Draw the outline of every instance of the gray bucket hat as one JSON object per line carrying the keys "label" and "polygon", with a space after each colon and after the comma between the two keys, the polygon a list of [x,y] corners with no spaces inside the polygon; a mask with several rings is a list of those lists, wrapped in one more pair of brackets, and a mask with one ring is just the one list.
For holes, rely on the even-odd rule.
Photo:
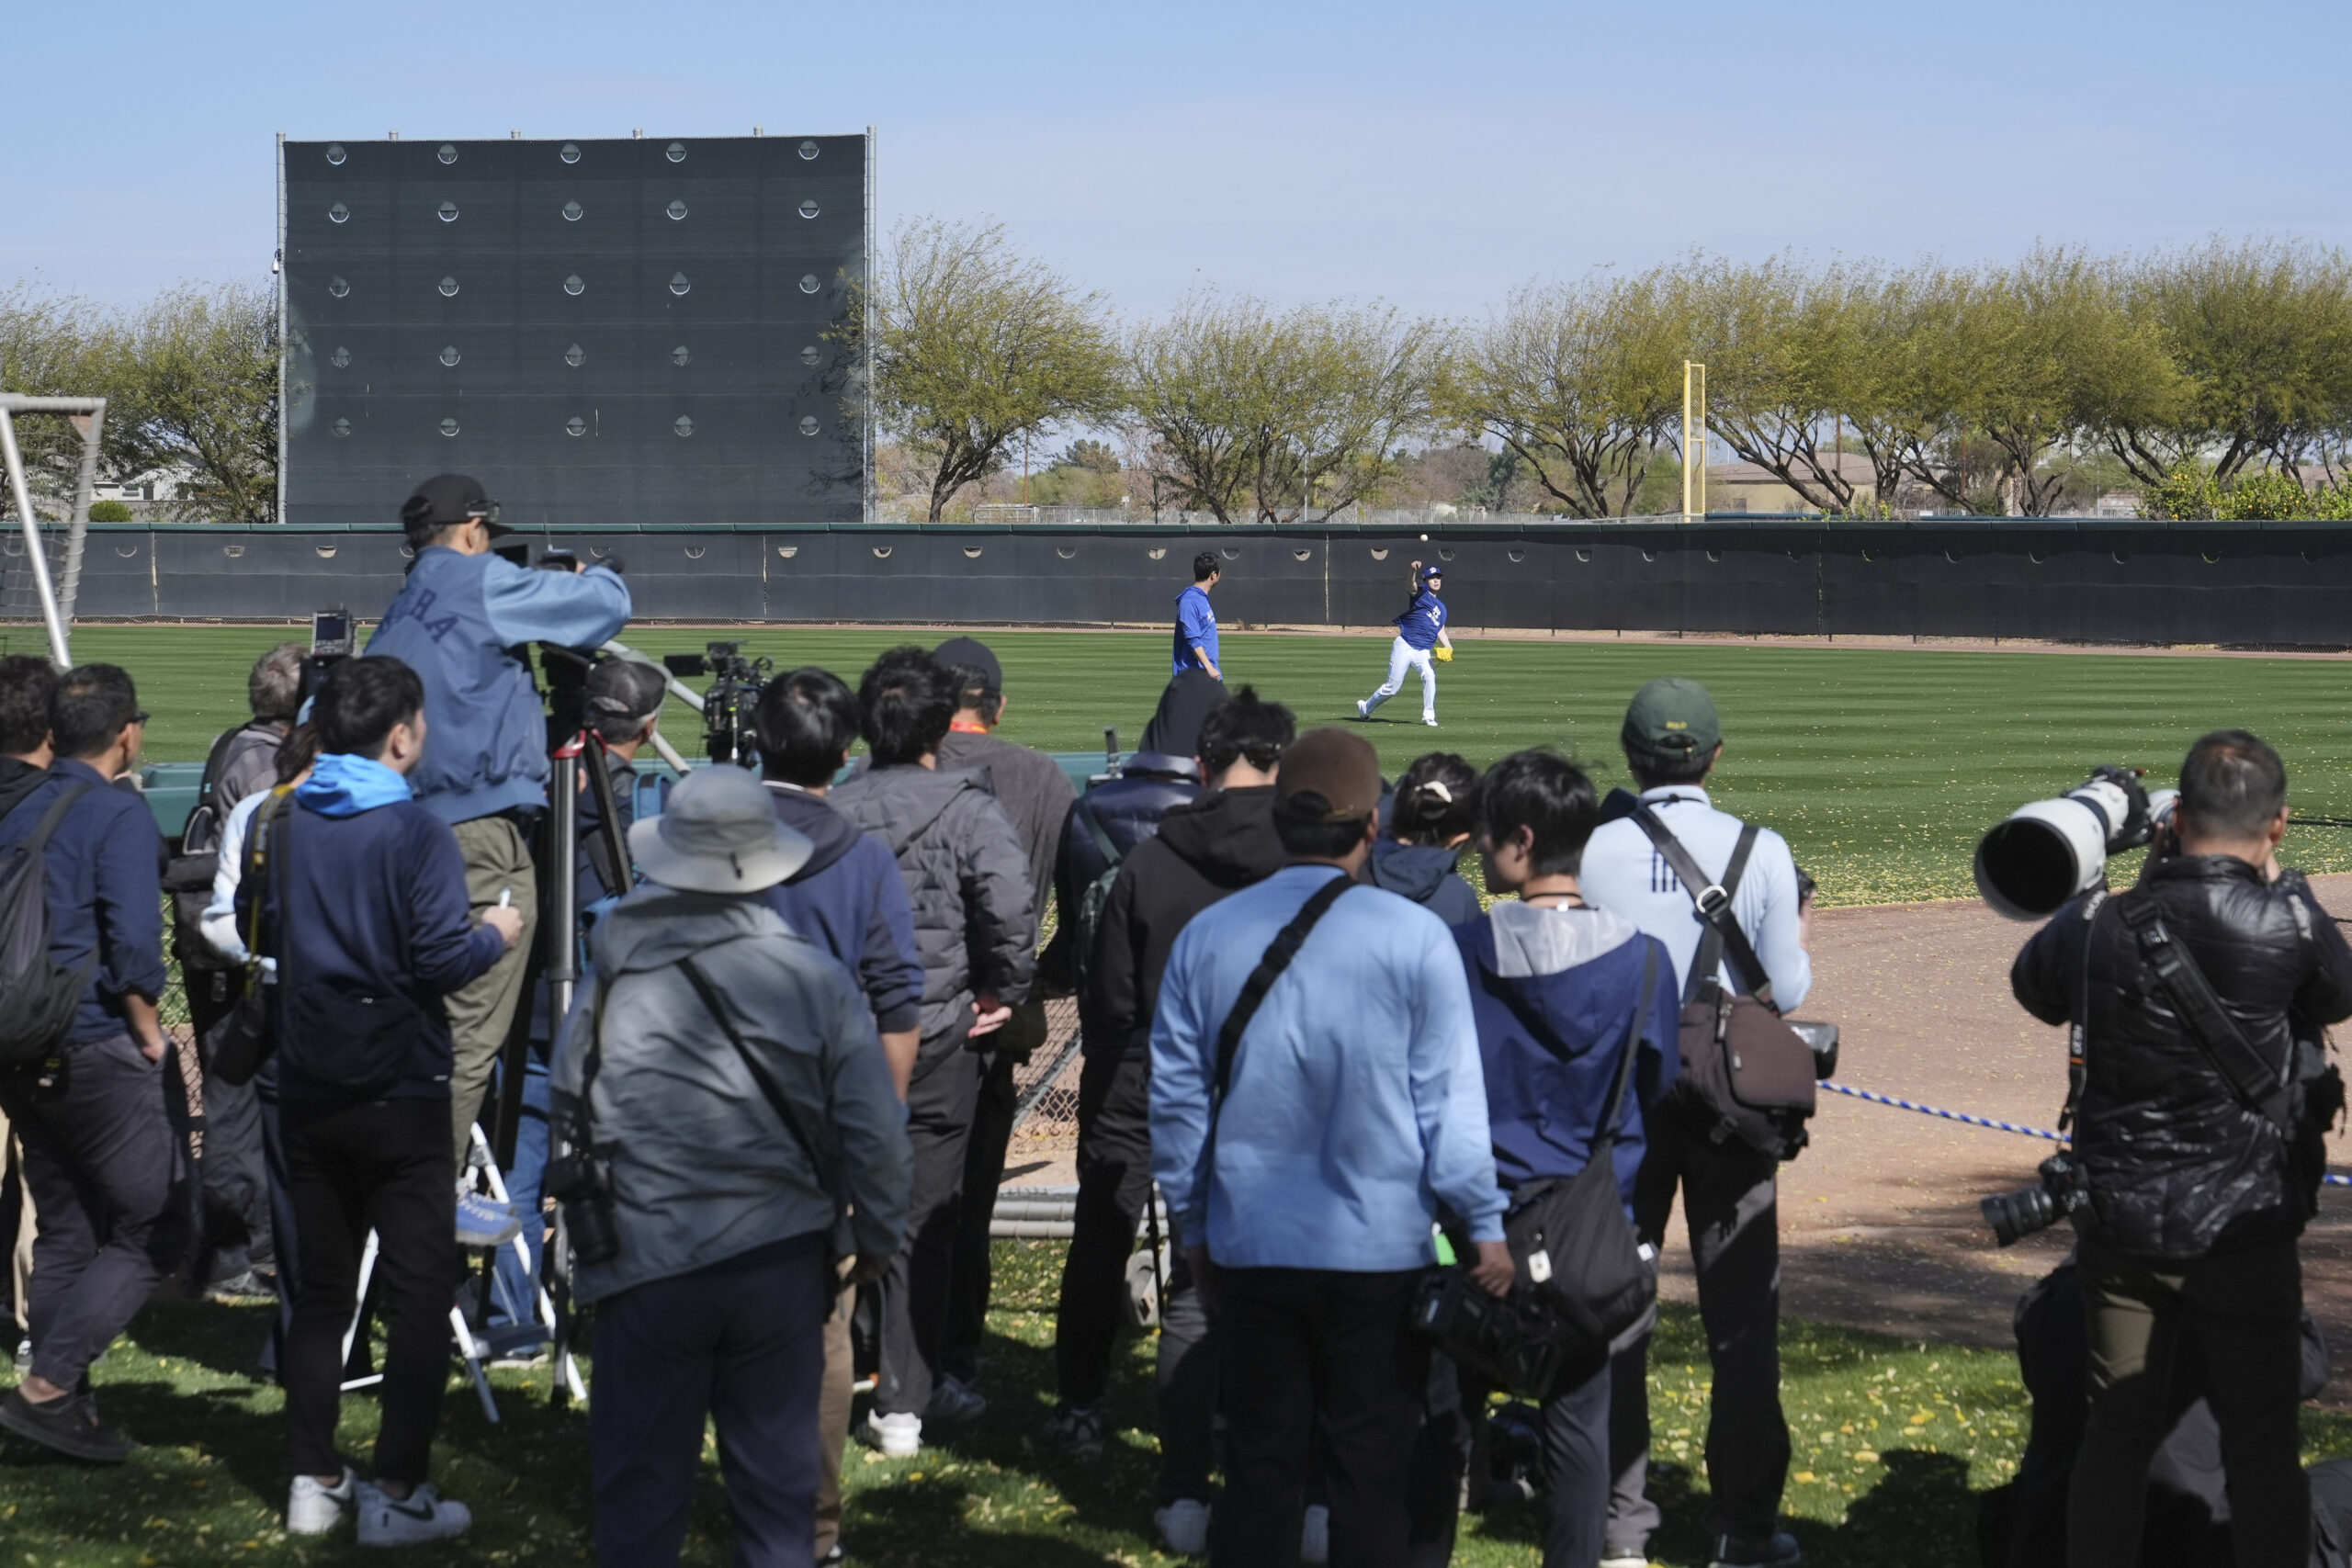
{"label": "gray bucket hat", "polygon": [[647,879],[672,888],[718,894],[759,892],[786,879],[806,863],[814,851],[810,839],[776,819],[768,791],[750,773],[733,765],[713,764],[696,770],[673,788],[662,814],[635,822],[628,831],[628,848]]}

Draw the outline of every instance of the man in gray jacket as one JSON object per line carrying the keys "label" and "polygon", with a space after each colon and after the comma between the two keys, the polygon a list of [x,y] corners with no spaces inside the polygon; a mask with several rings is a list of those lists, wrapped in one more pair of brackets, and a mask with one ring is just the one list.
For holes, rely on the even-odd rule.
{"label": "man in gray jacket", "polygon": [[846,1222],[860,1277],[874,1278],[900,1248],[911,1163],[901,1115],[867,1002],[853,976],[823,950],[792,933],[758,896],[808,859],[809,840],[776,821],[764,789],[743,770],[711,767],[679,784],[662,814],[630,828],[629,849],[648,879],[597,926],[591,946],[594,977],[570,1016],[552,1077],[551,1122],[569,1148],[600,1158],[616,1249],[575,1269],[577,1299],[596,1304],[591,1431],[598,1562],[611,1568],[679,1562],[708,1416],[716,1420],[739,1562],[808,1562],[813,1552],[822,1328],[833,1301],[835,1230]]}
{"label": "man in gray jacket", "polygon": [[872,766],[832,790],[828,802],[857,826],[884,839],[895,854],[909,895],[924,975],[921,1043],[906,1104],[915,1167],[906,1248],[889,1278],[881,1328],[880,1372],[866,1434],[888,1456],[907,1457],[917,1451],[937,1383],[971,1127],[989,1066],[989,1036],[1001,1028],[1034,980],[1036,918],[1024,852],[1011,821],[977,774],[939,769],[938,753],[956,710],[956,681],[928,651],[910,646],[887,652],[865,675],[858,693]]}

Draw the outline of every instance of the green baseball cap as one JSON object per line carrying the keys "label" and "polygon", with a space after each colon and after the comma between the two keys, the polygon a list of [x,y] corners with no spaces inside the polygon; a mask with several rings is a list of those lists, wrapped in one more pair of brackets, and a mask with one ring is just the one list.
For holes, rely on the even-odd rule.
{"label": "green baseball cap", "polygon": [[1719,716],[1710,695],[1701,683],[1682,678],[1660,678],[1650,681],[1637,692],[1628,708],[1621,738],[1627,749],[1666,759],[1685,760],[1712,752],[1722,741]]}

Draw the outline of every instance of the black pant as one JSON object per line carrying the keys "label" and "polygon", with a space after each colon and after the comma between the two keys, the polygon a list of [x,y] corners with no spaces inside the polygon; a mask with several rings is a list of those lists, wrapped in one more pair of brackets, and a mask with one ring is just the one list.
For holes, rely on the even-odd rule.
{"label": "black pant", "polygon": [[812,1560],[820,1462],[819,1399],[823,1365],[822,1331],[833,1299],[824,1232],[760,1247],[688,1274],[633,1287],[596,1303],[590,1416],[597,1560],[607,1568],[638,1568],[679,1562],[708,1418],[714,1420],[739,1568],[804,1568]]}
{"label": "black pant", "polygon": [[[1605,1550],[1614,1477],[1609,1456],[1612,1361],[1600,1356],[1566,1369],[1540,1407],[1544,1472],[1549,1507],[1543,1561],[1544,1568],[1584,1568],[1599,1560]],[[1490,1389],[1441,1356],[1431,1356],[1429,1404],[1415,1458],[1411,1555],[1412,1568],[1441,1568],[1451,1559],[1460,1485],[1465,1469],[1481,1480],[1487,1446],[1483,1430]],[[1480,1496],[1484,1487],[1474,1480],[1472,1495]]]}
{"label": "black pant", "polygon": [[1221,1273],[1221,1404],[1227,1425],[1226,1488],[1213,1524],[1212,1562],[1222,1568],[1296,1563],[1311,1438],[1320,1427],[1328,1466],[1332,1562],[1353,1568],[1400,1568],[1408,1560],[1412,1458],[1426,1393],[1430,1348],[1409,1325],[1409,1307],[1419,1271],[1363,1273],[1284,1269],[1248,1269]]}
{"label": "black pant", "polygon": [[44,1089],[28,1069],[0,1075],[0,1096],[24,1146],[24,1178],[34,1197],[37,1230],[27,1307],[35,1375],[70,1390],[79,1385],[90,1363],[130,1322],[160,1277],[183,1258],[188,1240],[188,1189],[185,1145],[173,1129],[164,1071],[126,1033],[67,1046],[59,1077]]}
{"label": "black pant", "polygon": [[430,1447],[449,1371],[451,1289],[459,1267],[450,1208],[455,1179],[447,1100],[416,1097],[332,1108],[288,1102],[280,1106],[280,1128],[300,1238],[299,1275],[292,1326],[282,1366],[294,1472],[331,1476],[343,1467],[334,1441],[344,1362],[342,1340],[355,1313],[360,1258],[370,1228],[379,1239],[374,1280],[387,1341],[374,1466],[379,1479],[413,1484],[428,1479]]}
{"label": "black pant", "polygon": [[1002,1182],[1018,1099],[1015,1078],[1018,1064],[1011,1055],[997,1054],[981,1080],[967,1146],[962,1189],[962,1216],[954,1243],[949,1293],[940,1354],[940,1371],[968,1384],[977,1383],[992,1282],[989,1228],[997,1196]]}
{"label": "black pant", "polygon": [[926,1041],[908,1096],[908,1131],[914,1158],[906,1244],[891,1261],[883,1291],[880,1332],[880,1367],[873,1407],[877,1413],[923,1415],[934,1390],[952,1277],[956,1233],[961,1221],[966,1154],[987,1058],[955,1044]]}
{"label": "black pant", "polygon": [[[1126,1309],[1125,1276],[1140,1220],[1152,1191],[1148,1120],[1149,1057],[1104,1054],[1081,1063],[1077,1162],[1080,1186],[1073,1233],[1061,1280],[1056,1339],[1058,1395],[1063,1404],[1091,1408],[1102,1400]],[[1217,1382],[1216,1334],[1180,1254],[1159,1283],[1160,1328],[1156,1368],[1157,1416],[1162,1459],[1159,1501],[1210,1499]]]}
{"label": "black pant", "polygon": [[209,1042],[214,1029],[234,1008],[243,985],[238,971],[211,971],[187,975],[187,1000],[204,1071],[202,1084],[204,1112],[202,1155],[198,1172],[200,1191],[196,1284],[229,1280],[251,1268],[273,1269],[275,1254],[259,1099],[253,1084],[228,1084],[212,1072]]}
{"label": "black pant", "polygon": [[[1753,1540],[1775,1529],[1792,1449],[1781,1402],[1777,1336],[1780,1285],[1776,1201],[1777,1160],[1734,1138],[1713,1143],[1702,1124],[1705,1116],[1674,1095],[1653,1119],[1634,1199],[1638,1234],[1654,1247],[1661,1245],[1678,1185],[1682,1191],[1713,1378],[1705,1460],[1716,1530]],[[1611,1402],[1611,1461],[1616,1475],[1609,1529],[1611,1544],[1637,1549],[1658,1526],[1659,1510],[1644,1495],[1650,1435],[1646,1374],[1646,1335],[1617,1356]]]}
{"label": "black pant", "polygon": [[2301,1465],[2301,1294],[2297,1243],[2292,1238],[2194,1262],[2141,1265],[2086,1237],[2078,1246],[2077,1263],[2088,1343],[2089,1418],[2069,1486],[2068,1561],[2079,1568],[2138,1564],[2149,1466],[2174,1421],[2173,1381],[2177,1365],[2191,1348],[2202,1356],[2204,1391],[2220,1428],[2235,1561],[2245,1568],[2301,1568],[2309,1551],[2310,1486]]}

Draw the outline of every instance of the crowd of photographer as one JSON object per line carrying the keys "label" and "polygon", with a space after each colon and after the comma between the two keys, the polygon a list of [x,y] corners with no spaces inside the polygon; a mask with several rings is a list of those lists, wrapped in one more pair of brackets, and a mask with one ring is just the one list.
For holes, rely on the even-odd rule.
{"label": "crowd of photographer", "polygon": [[[13,1281],[30,1357],[0,1429],[90,1462],[120,1461],[131,1446],[100,1414],[87,1370],[162,1279],[281,1302],[263,1362],[287,1391],[289,1531],[390,1546],[462,1532],[469,1511],[434,1489],[430,1457],[458,1322],[529,1355],[589,1309],[594,1541],[604,1563],[676,1562],[712,1422],[740,1562],[840,1562],[843,1444],[907,1458],[983,1415],[989,1230],[1025,1056],[1046,1042],[1045,998],[1074,996],[1081,1030],[1076,1220],[1061,1278],[1047,1444],[1082,1461],[1112,1441],[1103,1403],[1140,1262],[1157,1325],[1158,1529],[1170,1551],[1229,1564],[1442,1565],[1464,1504],[1487,1501],[1493,1397],[1533,1405],[1547,1568],[1646,1563],[1653,1532],[1646,1364],[1668,1216],[1681,1195],[1714,1382],[1706,1450],[1711,1568],[1783,1568],[1802,1556],[1780,1513],[1792,1450],[1780,1397],[1777,1168],[1800,1152],[1836,1031],[1787,1020],[1810,991],[1809,884],[1780,836],[1719,809],[1707,790],[1724,728],[1703,688],[1668,678],[1634,694],[1620,738],[1637,789],[1601,799],[1582,768],[1540,749],[1477,767],[1433,751],[1389,784],[1363,738],[1221,683],[1205,557],[1149,749],[1079,795],[1055,760],[1003,741],[1004,669],[972,637],[886,652],[852,685],[825,670],[726,666],[705,711],[714,765],[650,789],[637,769],[669,682],[634,659],[585,660],[629,615],[617,562],[518,564],[493,550],[498,510],[471,480],[443,475],[403,509],[416,563],[362,658],[265,654],[174,861],[131,791],[146,717],[123,671],[0,660],[0,1100],[29,1201],[30,1264]],[[2119,776],[2077,791],[2117,817],[2102,845],[2163,833],[2139,887],[2069,900],[2017,960],[2018,999],[2073,1032],[2072,1148],[2032,1193],[1987,1201],[2003,1236],[2070,1214],[2078,1255],[2019,1311],[2037,1418],[2027,1466],[1985,1531],[1988,1562],[2140,1564],[2154,1476],[2201,1443],[2235,1563],[2339,1562],[2351,1482],[2304,1477],[2297,1424],[2311,1340],[2296,1254],[2341,1096],[2321,1032],[2352,1011],[2352,949],[2276,850],[2286,818],[2284,765],[2254,736],[2224,730],[2190,751],[2174,807]],[[379,1434],[364,1480],[335,1448],[336,1412],[372,1320],[383,1328]],[[198,1040],[184,1063],[160,1028],[166,886]],[[536,643],[574,697],[551,726],[526,650]],[[485,1191],[478,1123],[493,1125],[506,1202]],[[542,920],[583,970],[531,953]],[[549,836],[550,779],[580,798]],[[1490,907],[1457,872],[1475,850]]]}

